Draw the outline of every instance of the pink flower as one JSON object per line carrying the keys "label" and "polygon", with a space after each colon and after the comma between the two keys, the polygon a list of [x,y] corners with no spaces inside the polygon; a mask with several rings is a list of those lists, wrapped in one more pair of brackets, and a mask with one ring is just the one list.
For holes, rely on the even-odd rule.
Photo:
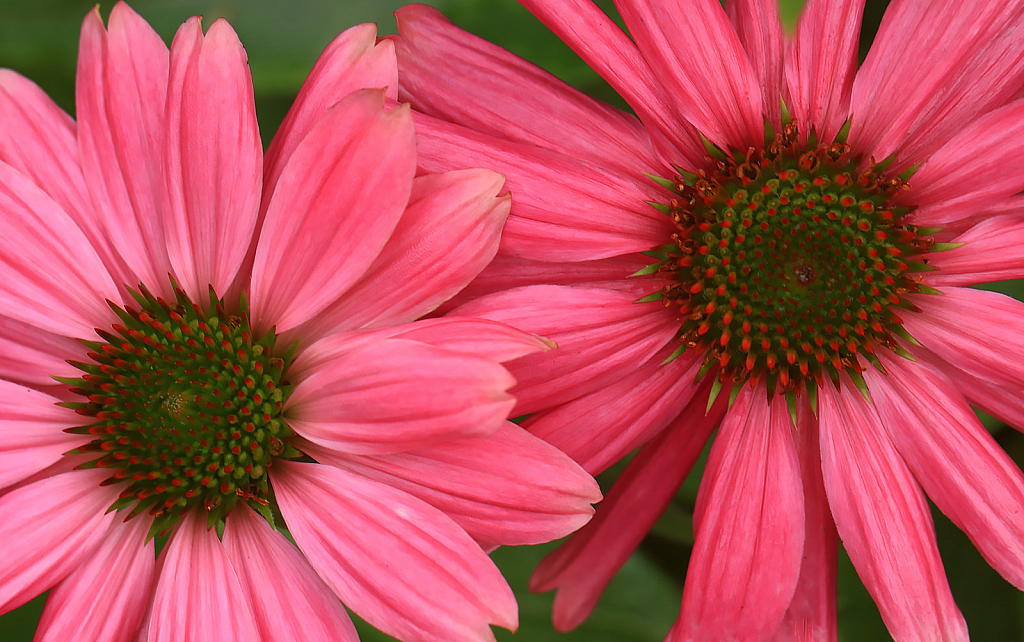
{"label": "pink flower", "polygon": [[695,545],[672,640],[834,640],[837,533],[896,640],[967,640],[967,629],[948,589],[925,495],[965,531],[992,566],[1018,588],[1024,587],[1024,476],[977,420],[969,404],[1024,429],[1024,303],[964,286],[1024,276],[1022,206],[1024,119],[1024,3],[893,1],[865,64],[856,68],[862,1],[809,0],[793,35],[783,34],[775,0],[692,0],[616,2],[632,40],[588,0],[522,1],[605,78],[640,118],[603,105],[493,45],[458,30],[431,9],[415,5],[399,11],[400,96],[418,109],[419,163],[424,172],[485,165],[504,173],[514,202],[496,261],[460,296],[456,314],[497,319],[556,340],[559,350],[524,357],[509,365],[518,382],[516,414],[534,413],[524,425],[596,473],[643,445],[589,524],[541,564],[533,578],[534,590],[556,589],[555,627],[569,630],[587,617],[605,586],[674,495],[717,426],[694,515]]}
{"label": "pink flower", "polygon": [[[28,79],[0,70],[0,209],[5,227],[0,239],[0,421],[5,437],[0,448],[0,613],[50,589],[37,640],[356,640],[343,603],[381,630],[405,640],[492,640],[491,624],[515,629],[518,615],[513,594],[481,546],[545,542],[585,524],[599,495],[593,480],[564,454],[507,421],[514,381],[500,362],[547,349],[543,341],[493,321],[464,318],[412,322],[462,288],[493,257],[509,204],[499,174],[473,169],[415,177],[415,136],[409,107],[385,108],[398,88],[393,44],[375,42],[375,26],[359,25],[339,35],[318,61],[266,156],[262,152],[245,52],[228,23],[217,20],[204,36],[198,17],[184,22],[169,48],[130,7],[115,5],[106,30],[95,8],[83,23],[77,86],[77,125]],[[159,558],[154,555],[154,534],[170,533]]]}

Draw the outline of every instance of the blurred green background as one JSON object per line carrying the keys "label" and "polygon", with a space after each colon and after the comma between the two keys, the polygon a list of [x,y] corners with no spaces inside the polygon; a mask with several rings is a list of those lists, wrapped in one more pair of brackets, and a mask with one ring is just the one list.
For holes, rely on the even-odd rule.
{"label": "blurred green background", "polygon": [[[230,20],[248,50],[263,141],[267,144],[320,51],[339,31],[359,22],[377,22],[381,35],[396,31],[392,12],[404,3],[400,0],[138,0],[130,4],[169,42],[177,26],[190,15],[203,14],[207,25],[222,15]],[[516,636],[499,629],[498,639],[537,642],[661,642],[677,615],[692,535],[690,518],[700,471],[699,465],[666,515],[612,583],[589,620],[572,633],[558,634],[550,627],[551,594],[531,595],[526,588],[531,569],[554,545],[499,549],[493,555],[521,601],[521,628]],[[36,81],[70,113],[74,113],[74,78],[78,33],[82,18],[93,6],[93,0],[36,0],[32,2],[0,0],[0,67],[11,67]],[[431,1],[458,24],[521,55],[594,96],[623,106],[607,85],[514,0],[435,0]],[[988,567],[964,535],[938,512],[934,510],[940,547],[955,597],[966,618],[974,640],[981,642],[1024,642],[1023,596]],[[876,609],[845,556],[841,554],[839,574],[839,620],[841,641],[852,642],[890,640]],[[41,597],[0,618],[0,642],[31,641],[45,598]],[[985,422],[1018,464],[1024,460],[1024,440],[1019,433],[987,418]],[[886,0],[868,0],[861,43],[862,58],[878,25]],[[802,0],[782,0],[784,18],[794,21]],[[360,635],[367,641],[390,639],[359,622]],[[1020,296],[1019,284],[1001,284],[996,288]],[[615,478],[615,468],[600,479],[605,487]],[[105,18],[113,3],[105,0],[99,7]],[[602,8],[613,14],[612,2],[602,1]]]}

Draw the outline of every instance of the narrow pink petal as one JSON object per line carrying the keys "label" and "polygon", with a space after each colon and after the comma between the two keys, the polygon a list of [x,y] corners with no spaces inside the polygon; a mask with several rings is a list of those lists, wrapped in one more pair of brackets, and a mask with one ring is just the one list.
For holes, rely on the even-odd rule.
{"label": "narrow pink petal", "polygon": [[271,481],[292,535],[311,565],[348,607],[379,630],[408,642],[467,640],[494,641],[488,623],[513,629],[517,628],[517,611],[514,596],[492,562],[472,539],[442,512],[401,491],[330,466],[285,462],[275,465]]}
{"label": "narrow pink petal", "polygon": [[694,513],[695,544],[686,575],[680,618],[666,640],[673,642],[710,639],[759,641],[767,638],[780,624],[795,592],[803,555],[805,518],[801,476],[786,399],[780,395],[766,402],[764,386],[744,386],[724,419],[709,454]]}
{"label": "narrow pink petal", "polygon": [[169,287],[166,276],[170,268],[159,214],[165,105],[168,73],[168,50],[160,36],[137,14],[122,1],[111,10],[109,31],[104,30],[98,11],[94,9],[84,20],[80,42],[76,86],[76,106],[82,166],[97,218],[112,248],[119,252],[132,274],[157,293]]}
{"label": "narrow pink petal", "polygon": [[39,329],[35,324],[26,323],[0,315],[0,352],[4,357],[0,362],[0,378],[38,389],[56,385],[55,376],[70,377],[80,376],[81,371],[67,363],[68,359],[81,361],[87,358],[88,349],[73,338]]}
{"label": "narrow pink petal", "polygon": [[948,285],[966,286],[989,282],[1024,278],[1024,218],[1019,215],[1004,215],[985,219],[951,240],[962,245],[953,249],[929,254],[929,264],[939,271],[927,274],[926,283],[931,286]]}
{"label": "narrow pink petal", "polygon": [[[1017,160],[1018,142],[1024,134],[1024,100],[1019,100],[985,115],[970,123],[932,156],[910,179],[911,189],[900,196],[899,202],[915,204],[919,207],[912,215],[913,224],[934,227],[944,227],[969,217],[989,205],[1018,193],[1024,188],[1024,168]],[[970,180],[963,180],[964,175],[972,176]]]}
{"label": "narrow pink petal", "polygon": [[375,456],[347,455],[343,457],[311,444],[301,449],[319,462],[334,465],[404,491],[443,511],[479,542],[503,545],[537,544],[565,536],[585,524],[593,514],[592,504],[601,500],[601,493],[593,479],[563,453],[510,422],[505,422],[498,430],[484,438],[455,439],[403,453]]}
{"label": "narrow pink petal", "polygon": [[600,389],[642,365],[670,341],[678,328],[675,317],[659,303],[634,303],[638,296],[629,293],[600,288],[541,285],[514,289],[479,299],[455,310],[452,315],[486,318],[502,322],[552,340],[559,348],[548,353],[526,356],[508,365],[519,384],[513,392],[519,400],[515,412],[516,416],[559,404]]}
{"label": "narrow pink petal", "polygon": [[279,333],[305,322],[333,302],[362,275],[381,250],[399,220],[408,201],[415,169],[415,135],[408,107],[384,112],[384,90],[366,90],[354,93],[333,108],[295,150],[284,169],[272,199],[262,231],[253,269],[251,309],[261,330],[275,325]]}
{"label": "narrow pink petal", "polygon": [[665,93],[673,96],[676,109],[706,137],[720,146],[744,149],[749,145],[761,145],[764,137],[761,87],[737,34],[717,0],[679,0],[672,2],[648,2],[644,0],[630,0],[616,5],[629,31]]}
{"label": "narrow pink petal", "polygon": [[183,23],[172,44],[167,110],[163,203],[163,220],[169,255],[177,282],[193,300],[201,300],[211,287],[222,295],[234,279],[251,241],[258,209],[262,182],[262,150],[256,118],[251,77],[245,52],[232,27],[223,19],[217,20],[203,37],[198,17]]}
{"label": "narrow pink petal", "polygon": [[358,636],[345,608],[330,589],[316,573],[299,551],[285,536],[271,528],[267,521],[243,505],[238,505],[227,518],[223,538],[224,547],[245,591],[250,597],[256,624],[263,642],[290,642],[307,641],[358,642]]}
{"label": "narrow pink petal", "polygon": [[297,384],[285,407],[290,426],[299,434],[316,443],[345,453],[378,454],[400,451],[444,439],[489,434],[501,427],[515,401],[506,391],[515,381],[498,362],[480,356],[438,348],[403,339],[389,339],[366,344],[340,355]]}
{"label": "narrow pink petal", "polygon": [[634,43],[619,27],[590,0],[520,0],[522,4],[543,22],[611,85],[629,104],[647,126],[656,147],[665,159],[680,166],[693,169],[706,153],[695,129],[680,116],[675,105]]}
{"label": "narrow pink petal", "polygon": [[323,336],[332,331],[360,328],[379,328],[409,322],[426,314],[459,291],[477,275],[496,254],[503,224],[508,214],[510,198],[497,196],[504,182],[503,176],[487,170],[476,169],[421,176],[414,180],[409,205],[384,248],[365,273],[338,301],[328,307],[302,328],[303,335],[312,337]]}
{"label": "narrow pink petal", "polygon": [[434,8],[423,5],[409,5],[395,13],[401,38],[394,38],[399,61],[402,99],[411,101],[416,109],[435,117],[505,139],[535,145],[598,164],[638,174],[651,171],[661,165],[654,153],[648,136],[637,119],[587,96],[525,60],[456,27]]}
{"label": "narrow pink petal", "polygon": [[921,640],[968,641],[967,628],[950,592],[936,544],[933,524],[927,502],[920,488],[890,440],[875,410],[847,378],[838,392],[828,383],[819,390],[819,404],[823,480],[838,532],[855,568],[878,607],[884,622],[896,642],[908,642]]}
{"label": "narrow pink petal", "polygon": [[1018,0],[983,0],[971,3],[922,3],[915,0],[896,0],[887,8],[876,38],[854,84],[851,100],[851,111],[854,118],[849,140],[853,149],[880,160],[898,151],[891,169],[898,171],[927,158],[975,119],[1017,97],[1024,78],[1024,34],[1020,28],[1024,4]]}
{"label": "narrow pink petal", "polygon": [[920,343],[944,360],[976,377],[1002,385],[1019,387],[1024,380],[1024,362],[1017,356],[1024,353],[1024,303],[998,293],[958,287],[941,287],[942,295],[919,295],[913,297],[913,302],[921,309],[921,313],[905,315],[904,326]]}
{"label": "narrow pink petal", "polygon": [[148,621],[144,626],[147,641],[203,642],[214,640],[221,642],[250,642],[260,639],[249,600],[224,546],[213,529],[207,529],[205,511],[191,510],[179,524],[162,554],[160,569]]}
{"label": "narrow pink petal", "polygon": [[4,555],[0,557],[0,613],[5,613],[21,605],[54,585],[83,563],[103,539],[116,515],[104,512],[116,498],[117,493],[99,484],[110,476],[108,471],[94,469],[62,473],[15,489],[0,496],[0,540],[3,544]]}
{"label": "narrow pink petal", "polygon": [[3,437],[0,441],[0,489],[5,488],[42,470],[59,460],[63,454],[90,441],[92,436],[73,435],[63,432],[65,428],[83,424],[82,417],[72,410],[55,405],[58,400],[47,394],[5,381],[0,380],[0,402],[5,410],[0,421],[0,433]]}
{"label": "narrow pink petal", "polygon": [[932,501],[966,533],[988,562],[1016,587],[1024,587],[1024,525],[1018,517],[1024,513],[1024,474],[988,433],[952,382],[925,365],[889,356],[883,353],[881,357],[888,376],[869,370],[864,373],[878,411],[897,449]]}
{"label": "narrow pink petal", "polygon": [[539,564],[530,581],[531,591],[557,590],[553,608],[554,627],[560,631],[572,630],[588,617],[608,583],[630,556],[676,494],[704,447],[706,441],[725,413],[725,396],[710,412],[706,412],[706,398],[691,403],[673,424],[643,447],[628,465],[599,506],[596,517]]}
{"label": "narrow pink petal", "polygon": [[0,211],[4,212],[4,232],[0,237],[0,263],[4,277],[0,282],[0,304],[7,316],[56,334],[81,338],[93,338],[96,326],[107,326],[116,318],[106,305],[105,300],[120,301],[118,292],[107,270],[81,231],[64,211],[31,181],[8,165],[0,162]]}
{"label": "narrow pink petal", "polygon": [[762,89],[762,113],[777,131],[781,131],[781,105],[784,92],[783,76],[785,43],[779,10],[779,3],[774,0],[728,0],[724,5],[727,14],[737,34]]}
{"label": "narrow pink petal", "polygon": [[832,141],[850,114],[851,93],[856,73],[860,29],[864,0],[810,0],[803,8],[797,27],[796,34],[786,50],[786,79],[792,104],[787,105],[794,120],[800,129],[801,138],[805,140],[810,131],[816,131],[818,141],[827,143]]}
{"label": "narrow pink petal", "polygon": [[155,559],[153,541],[145,542],[150,522],[140,517],[125,524],[118,520],[112,520],[105,536],[86,561],[72,572],[51,591],[40,619],[35,638],[36,642],[65,642],[69,640],[88,640],[98,642],[128,642],[134,639],[136,630],[148,606],[153,588]]}
{"label": "narrow pink petal", "polygon": [[[530,259],[562,262],[590,260],[649,250],[663,242],[671,232],[669,218],[645,203],[651,200],[666,202],[666,193],[639,175],[625,173],[529,145],[505,141],[417,113],[418,161],[421,171],[431,173],[485,166],[506,176],[506,188],[515,195],[511,215],[504,229],[501,247],[503,252]],[[553,209],[550,203],[560,203]]]}
{"label": "narrow pink petal", "polygon": [[[699,355],[691,351],[662,366],[663,358],[655,358],[632,372],[594,391],[530,417],[524,425],[530,432],[566,453],[595,476],[634,450],[672,422],[695,397],[707,399],[708,385],[703,387],[703,395],[698,394],[701,388],[695,381],[701,360]],[[666,358],[675,347],[671,345],[663,351]]]}

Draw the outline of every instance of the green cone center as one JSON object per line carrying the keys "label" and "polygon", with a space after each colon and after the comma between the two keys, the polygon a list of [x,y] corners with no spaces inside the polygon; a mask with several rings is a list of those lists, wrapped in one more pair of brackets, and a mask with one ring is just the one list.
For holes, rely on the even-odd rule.
{"label": "green cone center", "polygon": [[246,314],[227,315],[223,303],[212,294],[208,312],[190,301],[180,289],[173,304],[142,290],[136,297],[139,308],[113,306],[122,322],[109,331],[97,330],[105,342],[89,342],[91,363],[75,363],[84,373],[81,378],[64,382],[87,401],[71,405],[92,422],[69,430],[96,438],[78,451],[100,455],[89,465],[113,470],[107,482],[126,485],[112,509],[131,508],[130,518],[147,509],[155,518],[153,533],[166,531],[187,510],[201,506],[209,511],[210,524],[224,517],[239,499],[264,508],[270,500],[266,474],[276,457],[296,457],[299,453],[288,445],[291,430],[280,414],[290,388],[284,378],[287,363],[273,354],[275,334],[254,339]]}

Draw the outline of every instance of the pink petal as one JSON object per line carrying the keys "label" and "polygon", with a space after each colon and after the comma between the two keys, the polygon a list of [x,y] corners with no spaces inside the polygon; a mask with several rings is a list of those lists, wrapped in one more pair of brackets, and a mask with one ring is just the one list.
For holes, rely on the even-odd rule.
{"label": "pink petal", "polygon": [[415,136],[408,108],[399,108],[385,113],[383,90],[366,90],[354,93],[336,106],[297,147],[283,171],[267,213],[253,269],[251,309],[261,330],[275,325],[279,333],[305,322],[333,302],[365,272],[392,233],[408,201],[415,167]]}
{"label": "pink petal", "polygon": [[896,642],[931,640],[968,641],[966,625],[950,593],[936,544],[933,523],[924,495],[886,433],[875,410],[847,378],[838,392],[828,383],[819,392],[822,464],[824,484],[839,534],[855,568],[878,607],[884,622]]}
{"label": "pink petal", "polygon": [[948,285],[966,286],[989,282],[1024,278],[1024,218],[1018,215],[1004,215],[985,219],[951,240],[962,245],[953,249],[929,254],[929,264],[939,271],[927,274],[926,283],[931,286]]}
{"label": "pink petal", "polygon": [[[1024,168],[1017,162],[1019,141],[1024,134],[1024,100],[1012,103],[974,120],[933,155],[911,178],[911,189],[899,197],[898,202],[915,204],[920,207],[912,215],[911,219],[915,225],[944,227],[969,217],[992,203],[1019,193],[1024,187]],[[962,180],[965,175],[971,176],[971,180]]]}
{"label": "pink petal", "polygon": [[988,433],[952,383],[925,365],[890,357],[883,353],[881,357],[888,376],[870,370],[864,372],[878,411],[896,447],[932,501],[968,535],[988,562],[1015,586],[1024,586],[1024,525],[1018,517],[1024,513],[1024,474]]}
{"label": "pink petal", "polygon": [[330,466],[300,463],[282,462],[273,468],[272,484],[293,538],[314,568],[346,605],[379,630],[408,642],[467,640],[494,640],[489,623],[513,629],[517,626],[515,598],[495,566],[474,541],[440,511],[401,491]]}
{"label": "pink petal", "polygon": [[792,433],[792,425],[785,397],[775,396],[767,403],[764,386],[744,386],[724,419],[709,454],[694,513],[695,544],[686,575],[681,614],[667,641],[705,639],[764,640],[779,626],[795,592],[803,554],[805,517],[800,468]]}
{"label": "pink petal", "polygon": [[103,539],[85,562],[73,571],[50,592],[34,639],[38,642],[65,642],[69,640],[88,640],[98,642],[128,642],[133,639],[151,597],[155,562],[153,541],[145,542],[150,522],[140,517],[123,524],[118,520],[112,520]]}
{"label": "pink petal", "polygon": [[67,363],[68,359],[83,361],[87,359],[88,348],[72,338],[40,329],[34,324],[26,323],[0,315],[0,353],[4,357],[0,362],[0,378],[38,389],[60,384],[52,378],[56,376],[76,378],[82,372]]}
{"label": "pink petal", "polygon": [[307,641],[358,642],[358,635],[344,607],[331,590],[316,573],[299,551],[285,536],[271,528],[267,522],[247,507],[241,505],[233,510],[226,522],[223,538],[224,546],[244,589],[251,599],[256,624],[263,642],[290,642]]}
{"label": "pink petal", "polygon": [[849,142],[854,149],[880,160],[898,151],[891,169],[899,171],[928,157],[977,118],[1017,97],[1024,78],[1024,33],[1020,30],[1019,3],[997,0],[937,5],[909,0],[899,0],[889,5],[870,51],[856,78],[851,99],[852,127]]}
{"label": "pink petal", "polygon": [[809,0],[802,11],[795,36],[786,50],[786,78],[792,104],[787,105],[800,130],[801,139],[805,140],[810,131],[815,131],[819,142],[831,143],[850,114],[850,98],[856,72],[860,29],[864,0]]}
{"label": "pink petal", "polygon": [[296,385],[285,409],[289,424],[296,432],[311,441],[343,453],[376,454],[398,452],[444,439],[490,434],[502,425],[515,401],[506,391],[515,381],[500,364],[480,356],[438,348],[403,339],[387,339],[363,345],[337,357]]}
{"label": "pink petal", "polygon": [[349,289],[343,297],[328,307],[303,327],[303,335],[322,336],[339,329],[376,328],[391,326],[411,321],[429,312],[459,291],[483,269],[497,251],[501,230],[508,213],[510,197],[496,197],[504,182],[503,176],[487,170],[463,170],[419,177],[414,180],[409,204],[387,244],[359,281]]}
{"label": "pink petal", "polygon": [[76,86],[76,107],[83,172],[99,222],[112,248],[120,254],[133,275],[153,291],[162,292],[169,288],[166,277],[170,269],[159,211],[165,107],[168,72],[168,50],[160,36],[137,14],[124,3],[119,3],[111,10],[109,32],[104,30],[98,11],[94,9],[84,20],[80,42]]}
{"label": "pink petal", "polygon": [[595,518],[539,564],[530,581],[531,591],[557,590],[553,610],[554,627],[560,631],[572,630],[588,617],[608,583],[623,565],[658,519],[687,476],[710,435],[724,414],[726,396],[710,412],[706,412],[706,398],[691,403],[675,422],[641,449],[628,465],[599,506]]}
{"label": "pink petal", "polygon": [[72,410],[55,405],[58,400],[44,393],[0,380],[0,402],[5,410],[0,421],[0,433],[3,437],[0,441],[0,489],[5,488],[42,470],[59,460],[64,453],[90,442],[91,436],[74,435],[63,432],[65,428],[83,424],[82,417]]}
{"label": "pink petal", "polygon": [[506,422],[488,437],[450,440],[404,453],[375,456],[347,455],[343,457],[312,444],[299,448],[321,463],[330,464],[404,491],[443,511],[479,542],[504,545],[536,544],[563,537],[586,523],[594,513],[591,504],[601,501],[601,493],[593,479],[563,453],[510,422]]}
{"label": "pink petal", "polygon": [[548,353],[526,356],[508,365],[519,383],[514,392],[519,401],[514,411],[517,416],[562,403],[600,389],[642,365],[670,341],[678,328],[675,317],[659,303],[635,304],[636,295],[601,288],[554,286],[530,286],[491,295],[457,308],[452,315],[493,319],[553,340],[559,348]]}
{"label": "pink petal", "polygon": [[167,111],[163,203],[163,218],[167,249],[177,282],[194,301],[204,299],[210,286],[222,296],[232,281],[250,245],[259,204],[262,176],[262,150],[256,118],[251,77],[244,49],[230,25],[223,19],[215,21],[204,38],[199,18],[191,18],[180,27],[172,44]]}
{"label": "pink petal", "polygon": [[777,131],[781,131],[781,104],[783,96],[784,39],[779,10],[779,3],[773,0],[728,0],[724,6],[727,14],[737,34],[760,85],[763,89],[762,113]]}
{"label": "pink petal", "polygon": [[505,175],[507,189],[515,195],[511,215],[503,231],[501,251],[529,259],[561,262],[591,260],[648,250],[663,243],[670,233],[668,217],[645,203],[650,200],[666,201],[666,194],[638,175],[622,172],[529,145],[504,141],[416,113],[419,168],[424,172],[432,173],[476,167],[488,167]]}
{"label": "pink petal", "polygon": [[673,96],[676,110],[705,136],[719,146],[744,149],[751,144],[761,145],[764,137],[761,87],[737,35],[718,0],[680,0],[673,2],[649,2],[645,0],[630,0],[616,5],[627,28],[666,94]]}
{"label": "pink petal", "polygon": [[410,5],[396,12],[401,37],[394,39],[399,60],[402,99],[411,101],[416,109],[432,116],[507,140],[531,144],[595,163],[637,174],[661,167],[647,135],[637,119],[589,97],[528,62],[453,25],[436,9],[422,5]]}
{"label": "pink petal", "polygon": [[108,326],[116,318],[105,304],[105,300],[120,301],[119,294],[104,265],[80,230],[65,212],[32,182],[8,165],[0,162],[0,211],[4,212],[4,232],[0,237],[0,264],[4,277],[0,282],[0,303],[6,316],[53,333],[77,338],[93,338],[96,326]]}
{"label": "pink petal", "polygon": [[227,642],[249,642],[260,639],[249,600],[225,550],[214,529],[207,529],[205,511],[192,510],[180,522],[162,554],[160,570],[149,619],[144,626],[147,641],[205,642],[211,640]]}
{"label": "pink petal", "polygon": [[83,563],[103,539],[115,516],[105,512],[118,493],[99,486],[109,475],[109,471],[93,469],[63,473],[15,489],[0,496],[0,540],[3,544],[4,555],[0,557],[0,613],[5,613],[21,605],[54,585]]}

